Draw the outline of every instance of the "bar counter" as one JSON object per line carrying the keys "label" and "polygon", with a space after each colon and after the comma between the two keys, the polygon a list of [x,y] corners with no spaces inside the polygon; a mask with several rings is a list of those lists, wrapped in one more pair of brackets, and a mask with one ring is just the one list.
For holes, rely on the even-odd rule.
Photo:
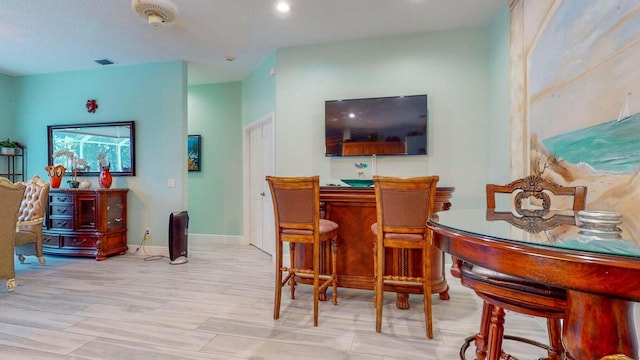
{"label": "bar counter", "polygon": [[[375,239],[370,229],[371,225],[376,222],[376,205],[374,187],[329,186],[320,188],[320,198],[321,216],[339,224],[338,235],[338,255],[337,270],[339,287],[373,290],[373,271],[374,267],[373,250]],[[411,276],[421,276],[421,254],[417,252],[411,252],[388,248],[385,261],[387,273],[400,274]],[[436,247],[432,249],[432,293],[438,293],[441,299],[445,300],[449,299],[448,290],[444,269],[444,253]],[[385,285],[385,291],[398,293],[397,307],[403,309],[409,309],[408,293],[421,294],[422,288],[390,285]],[[438,187],[436,193],[436,211],[446,211],[452,206],[450,201],[454,191],[454,187]],[[304,261],[305,265],[311,267],[311,251],[297,246],[296,253],[296,262]],[[326,270],[330,268],[329,257],[327,252],[320,261]],[[326,294],[322,294],[320,298],[326,298]]]}

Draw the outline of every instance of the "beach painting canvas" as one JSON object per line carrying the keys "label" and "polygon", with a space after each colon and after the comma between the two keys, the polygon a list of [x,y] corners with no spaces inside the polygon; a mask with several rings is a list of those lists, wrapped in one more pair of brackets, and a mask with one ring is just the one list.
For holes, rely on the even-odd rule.
{"label": "beach painting canvas", "polygon": [[640,65],[640,3],[636,0],[546,0],[540,1],[520,0],[524,10],[516,21],[524,21],[521,47],[525,50],[524,108],[523,114],[528,125],[529,171],[565,186],[587,185],[588,189],[587,209],[615,211],[624,214],[624,226],[634,239],[640,239]]}
{"label": "beach painting canvas", "polygon": [[188,150],[188,157],[187,161],[188,165],[188,171],[201,171],[201,135],[188,135],[188,144],[187,142]]}

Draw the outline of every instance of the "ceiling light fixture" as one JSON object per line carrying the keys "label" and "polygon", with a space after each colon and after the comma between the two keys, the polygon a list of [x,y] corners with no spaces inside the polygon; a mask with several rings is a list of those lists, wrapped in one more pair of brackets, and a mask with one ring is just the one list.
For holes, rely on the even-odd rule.
{"label": "ceiling light fixture", "polygon": [[281,13],[288,13],[290,10],[290,5],[285,1],[281,1],[276,5],[276,9]]}
{"label": "ceiling light fixture", "polygon": [[139,15],[147,19],[149,25],[156,27],[165,23],[169,23],[173,21],[177,14],[177,6],[170,0],[132,0],[131,6]]}

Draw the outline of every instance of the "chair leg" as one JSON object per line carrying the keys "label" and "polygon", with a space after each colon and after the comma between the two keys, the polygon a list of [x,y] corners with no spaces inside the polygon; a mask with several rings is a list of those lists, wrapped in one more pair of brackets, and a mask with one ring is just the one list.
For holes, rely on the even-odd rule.
{"label": "chair leg", "polygon": [[319,286],[320,286],[319,282],[320,258],[320,249],[319,242],[315,241],[313,245],[313,280],[314,296],[313,294],[314,312],[313,317],[314,323],[314,327],[318,327],[318,318],[319,296]]}
{"label": "chair leg", "polygon": [[331,241],[331,246],[332,280],[332,286],[333,288],[332,301],[334,305],[337,305],[337,295],[338,297],[337,288],[337,238],[334,237]]}
{"label": "chair leg", "polygon": [[502,355],[502,342],[504,334],[504,315],[505,317],[504,309],[498,306],[493,306],[491,317],[491,320],[489,328],[488,343],[488,360],[499,360]]}
{"label": "chair leg", "polygon": [[549,339],[549,343],[548,360],[562,360],[564,352],[563,346],[561,340],[561,324],[560,319],[548,318],[547,320],[547,324]]}
{"label": "chair leg", "polygon": [[275,274],[275,284],[274,307],[274,312],[273,317],[275,321],[279,318],[280,310],[281,299],[282,285],[282,256],[282,243],[276,238],[276,251]]}
{"label": "chair leg", "polygon": [[491,321],[491,317],[493,310],[493,305],[487,302],[483,302],[483,308],[481,318],[480,328],[478,333],[475,337],[476,355],[475,360],[484,360],[486,359],[488,343],[489,329]]}
{"label": "chair leg", "polygon": [[375,276],[375,288],[374,292],[376,312],[376,332],[381,333],[382,310],[383,306],[384,290],[384,280],[383,275],[384,269],[384,246],[378,242],[376,245]]}
{"label": "chair leg", "polygon": [[432,307],[431,284],[431,268],[430,253],[431,245],[428,241],[427,244],[423,251],[423,257],[422,261],[423,267],[423,298],[425,317],[426,330],[426,334],[429,339],[433,339]]}
{"label": "chair leg", "polygon": [[42,257],[43,255],[43,247],[42,245],[43,241],[42,237],[43,238],[41,231],[39,235],[38,235],[36,243],[34,244],[35,248],[36,256],[38,257]]}
{"label": "chair leg", "polygon": [[44,257],[42,245],[42,236],[41,233],[35,245],[36,249],[36,255],[38,258],[40,265],[45,265],[46,261],[46,260]]}
{"label": "chair leg", "polygon": [[[290,289],[290,297],[291,299],[295,299],[295,293],[296,279],[295,272],[289,272],[290,277],[289,281]],[[294,263],[295,261],[295,243],[291,242],[289,244],[289,248],[290,264],[289,269],[294,269],[295,267]]]}
{"label": "chair leg", "polygon": [[373,245],[373,257],[374,261],[373,262],[374,266],[373,273],[373,306],[375,309],[377,302],[376,303],[377,286],[377,246],[375,242]]}
{"label": "chair leg", "polygon": [[16,282],[15,278],[11,278],[13,279],[8,279],[6,282],[6,287],[9,293],[10,291],[10,293],[14,292],[17,286],[17,282]]}

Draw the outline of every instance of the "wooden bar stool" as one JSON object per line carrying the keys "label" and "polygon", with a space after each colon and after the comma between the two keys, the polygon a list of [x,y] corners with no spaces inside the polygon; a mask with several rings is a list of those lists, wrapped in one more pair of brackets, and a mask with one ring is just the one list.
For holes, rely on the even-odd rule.
{"label": "wooden bar stool", "polygon": [[[337,234],[338,224],[330,220],[320,219],[319,182],[319,176],[307,177],[279,177],[267,176],[266,179],[269,184],[273,201],[276,235],[276,265],[274,308],[274,319],[279,319],[282,287],[288,282],[291,290],[291,299],[295,298],[296,277],[309,279],[313,279],[314,295],[314,326],[318,326],[318,306],[319,294],[331,285],[333,289],[332,300],[333,304],[337,306],[337,283],[336,270]],[[313,269],[305,269],[302,264],[297,265],[294,258],[296,243],[309,244],[313,249]],[[331,241],[331,274],[320,274],[320,259],[328,241]],[[283,242],[289,242],[290,258],[290,267],[283,267]],[[287,274],[283,280],[283,273]]]}
{"label": "wooden bar stool", "polygon": [[[370,228],[376,238],[374,249],[374,299],[376,310],[376,332],[381,333],[382,312],[384,293],[384,285],[389,284],[413,286],[421,287],[423,291],[426,332],[428,338],[433,338],[431,301],[431,247],[432,243],[431,232],[425,225],[429,217],[434,210],[436,188],[439,177],[435,176],[410,178],[402,178],[374,176],[373,179],[375,187],[377,220]],[[415,276],[411,274],[407,276],[385,275],[385,251],[388,247],[405,251],[413,249],[422,251],[422,276]]]}
{"label": "wooden bar stool", "polygon": [[[550,286],[539,282],[504,274],[462,261],[454,258],[452,272],[461,278],[462,284],[474,290],[479,297],[483,299],[483,309],[479,333],[467,338],[460,351],[461,358],[464,359],[464,353],[470,344],[475,341],[477,360],[494,360],[511,357],[502,350],[503,339],[520,341],[547,350],[547,360],[564,360],[564,351],[561,340],[561,320],[564,316],[566,305],[566,290]],[[567,200],[568,207],[575,211],[584,210],[586,203],[587,188],[582,186],[572,187],[561,186],[536,176],[529,176],[504,185],[486,184],[487,219],[496,214],[496,193],[512,195],[514,207],[519,216],[513,216],[508,212],[508,216],[518,219],[532,218],[522,224],[537,224],[532,228],[522,227],[525,231],[534,232],[546,230],[541,226],[546,223],[543,216],[551,207],[551,200],[560,201],[561,197]],[[505,310],[546,318],[549,338],[548,345],[530,339],[503,334]],[[539,206],[526,208],[526,202],[536,198]],[[557,222],[548,222],[548,229],[555,227]],[[496,220],[510,220],[496,215]],[[572,215],[571,222],[576,223]],[[510,222],[517,226],[515,220]],[[457,274],[453,269],[458,268]]]}

